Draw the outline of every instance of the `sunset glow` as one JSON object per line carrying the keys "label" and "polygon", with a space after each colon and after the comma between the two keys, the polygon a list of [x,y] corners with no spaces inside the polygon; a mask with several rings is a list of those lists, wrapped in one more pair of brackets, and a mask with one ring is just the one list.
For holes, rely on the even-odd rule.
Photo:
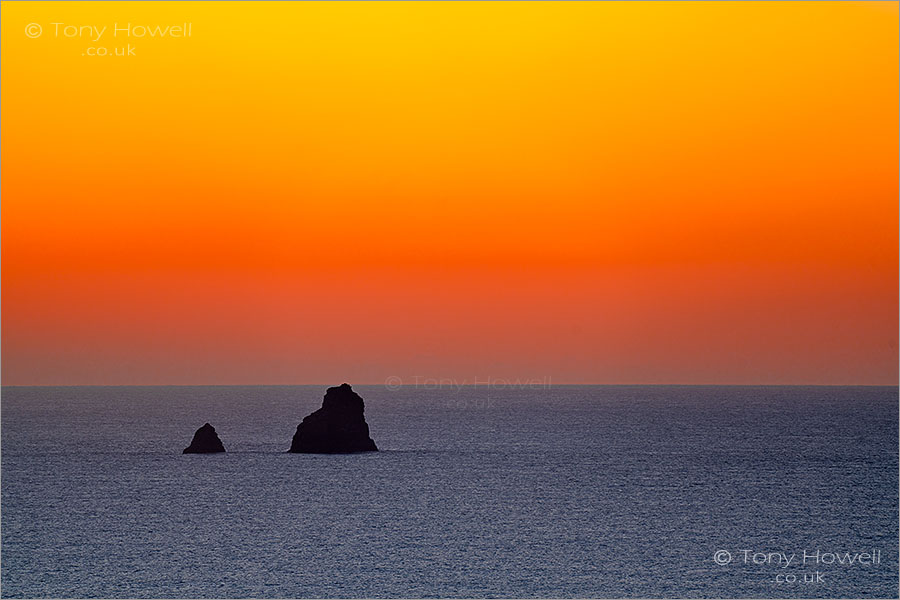
{"label": "sunset glow", "polygon": [[[745,383],[898,384],[898,3],[243,3],[4,2],[2,6],[2,372],[4,384],[96,384],[383,383],[388,376],[464,380],[552,378],[553,383]],[[115,23],[166,27],[191,23],[191,37],[112,35]],[[134,56],[84,56],[88,48],[129,46]],[[66,25],[109,26],[96,42],[86,29],[68,38]],[[32,22],[42,26],[39,38],[24,34]]]}

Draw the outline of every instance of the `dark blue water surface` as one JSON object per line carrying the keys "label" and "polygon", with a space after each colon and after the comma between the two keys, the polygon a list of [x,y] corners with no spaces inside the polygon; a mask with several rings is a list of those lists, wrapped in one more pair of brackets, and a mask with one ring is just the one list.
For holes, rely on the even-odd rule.
{"label": "dark blue water surface", "polygon": [[[2,388],[2,596],[7,597],[898,597],[898,396],[896,387],[780,387],[560,386],[523,389],[358,386],[378,453],[336,456],[286,454],[298,421],[320,405],[325,386],[288,387],[60,387]],[[223,455],[181,455],[195,430],[207,420],[216,427],[229,453]]]}

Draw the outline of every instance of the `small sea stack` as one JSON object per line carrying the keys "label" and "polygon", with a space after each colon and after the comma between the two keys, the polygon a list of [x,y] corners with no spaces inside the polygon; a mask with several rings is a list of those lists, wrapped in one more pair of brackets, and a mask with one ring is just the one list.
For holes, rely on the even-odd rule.
{"label": "small sea stack", "polygon": [[224,453],[225,449],[214,428],[208,423],[206,423],[196,431],[192,440],[189,446],[183,450],[183,454],[189,454]]}
{"label": "small sea stack", "polygon": [[369,428],[364,417],[364,400],[345,383],[340,386],[328,388],[324,397],[322,407],[304,418],[297,428],[289,452],[294,453],[322,453],[329,454],[377,451],[375,443],[369,436]]}

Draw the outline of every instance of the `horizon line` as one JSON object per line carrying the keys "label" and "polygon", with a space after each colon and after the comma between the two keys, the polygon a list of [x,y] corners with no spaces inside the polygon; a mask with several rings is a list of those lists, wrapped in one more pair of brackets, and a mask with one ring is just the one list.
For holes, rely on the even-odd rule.
{"label": "horizon line", "polygon": [[66,384],[4,384],[0,381],[0,388],[28,387],[204,387],[334,387],[346,382],[350,385],[370,387],[383,387],[391,391],[397,391],[401,388],[420,388],[430,390],[449,388],[473,388],[522,389],[551,389],[555,387],[583,387],[594,386],[617,387],[792,387],[900,387],[900,382],[890,383],[634,383],[602,383],[598,382],[582,383],[566,383],[538,382],[531,380],[518,380],[510,379],[503,383],[476,382],[472,383],[460,383],[450,380],[439,383],[425,383],[395,384],[383,382],[375,383],[352,383],[345,381],[338,383],[164,383],[147,384],[139,383],[116,384],[88,383]]}

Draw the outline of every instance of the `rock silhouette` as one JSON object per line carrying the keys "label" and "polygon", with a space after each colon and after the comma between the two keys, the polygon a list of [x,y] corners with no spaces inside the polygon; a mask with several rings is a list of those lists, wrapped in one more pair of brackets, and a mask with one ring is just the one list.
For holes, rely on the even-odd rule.
{"label": "rock silhouette", "polygon": [[202,427],[197,430],[189,446],[183,450],[183,454],[194,453],[212,453],[225,452],[224,447],[215,430],[209,423],[205,423]]}
{"label": "rock silhouette", "polygon": [[369,436],[369,429],[364,417],[364,400],[345,383],[340,386],[328,388],[324,397],[322,407],[304,418],[297,428],[289,452],[296,453],[348,453],[378,451],[375,443]]}

